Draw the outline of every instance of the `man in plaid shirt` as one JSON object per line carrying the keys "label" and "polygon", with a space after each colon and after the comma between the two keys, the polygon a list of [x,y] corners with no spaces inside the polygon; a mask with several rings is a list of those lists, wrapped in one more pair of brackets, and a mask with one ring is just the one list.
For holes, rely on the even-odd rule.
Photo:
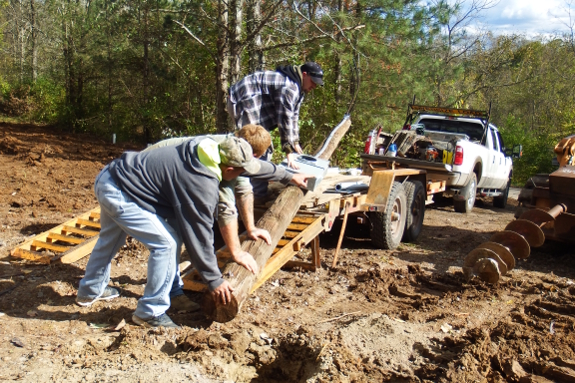
{"label": "man in plaid shirt", "polygon": [[[295,162],[295,153],[302,154],[303,152],[299,143],[299,128],[298,124],[299,112],[305,94],[311,91],[318,85],[323,86],[323,72],[321,66],[314,62],[306,62],[305,64],[296,66],[280,66],[274,71],[262,71],[248,75],[230,87],[227,106],[228,112],[233,119],[238,129],[248,124],[260,125],[269,131],[279,128],[282,149],[287,155],[288,165],[297,169]],[[254,197],[259,198],[265,197],[267,192],[267,182],[252,182],[254,187]],[[267,152],[259,159],[270,160],[273,149],[271,145]]]}

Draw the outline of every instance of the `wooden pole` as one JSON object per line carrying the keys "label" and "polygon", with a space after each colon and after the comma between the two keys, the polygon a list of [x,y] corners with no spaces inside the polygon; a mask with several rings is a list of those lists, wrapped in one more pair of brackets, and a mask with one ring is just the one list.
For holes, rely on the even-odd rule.
{"label": "wooden pole", "polygon": [[334,253],[334,257],[332,263],[332,268],[336,267],[338,258],[338,254],[340,250],[345,231],[347,223],[349,210],[350,203],[346,201],[343,220],[337,245]]}
{"label": "wooden pole", "polygon": [[[280,194],[273,204],[257,223],[257,227],[265,229],[269,232],[273,242],[270,247],[262,240],[247,240],[242,243],[242,249],[253,255],[261,272],[266,264],[290,223],[299,210],[301,202],[305,194],[298,186],[288,186]],[[234,319],[237,315],[258,277],[252,274],[240,265],[232,262],[225,266],[222,273],[234,289],[231,303],[225,305],[214,301],[210,293],[206,293],[203,302],[203,311],[216,322],[226,322]],[[338,147],[339,143],[351,125],[351,120],[347,117],[334,129],[323,146],[318,158],[328,160]]]}

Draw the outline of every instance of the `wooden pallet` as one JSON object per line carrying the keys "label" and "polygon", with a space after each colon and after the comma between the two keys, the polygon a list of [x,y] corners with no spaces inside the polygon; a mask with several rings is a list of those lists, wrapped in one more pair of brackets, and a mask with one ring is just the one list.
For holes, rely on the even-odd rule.
{"label": "wooden pallet", "polygon": [[47,264],[53,262],[72,263],[90,254],[97,241],[100,230],[100,206],[88,212],[40,234],[26,241],[19,245],[11,251],[11,256]]}
{"label": "wooden pallet", "polygon": [[[261,272],[258,279],[252,288],[251,294],[264,283],[282,267],[300,267],[314,271],[322,266],[320,265],[319,234],[326,230],[326,226],[329,222],[329,214],[321,214],[300,212],[294,218],[276,247],[272,255]],[[199,292],[207,291],[207,287],[201,280],[195,268],[183,273],[182,277],[184,284],[184,289]],[[312,258],[310,262],[296,261],[290,261],[300,250],[311,243]],[[227,246],[216,252],[219,267],[222,268],[231,259]]]}

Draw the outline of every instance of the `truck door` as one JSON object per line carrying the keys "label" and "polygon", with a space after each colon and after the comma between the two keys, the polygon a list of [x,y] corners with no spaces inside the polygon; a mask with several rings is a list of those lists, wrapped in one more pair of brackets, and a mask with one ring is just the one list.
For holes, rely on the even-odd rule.
{"label": "truck door", "polygon": [[496,179],[497,175],[496,175],[500,160],[498,157],[499,150],[498,143],[495,139],[494,141],[493,130],[488,126],[484,139],[483,143],[487,150],[487,162],[484,166],[484,171],[482,177],[485,180],[479,184],[480,187],[485,188],[495,188],[497,183]]}
{"label": "truck door", "polygon": [[503,188],[506,184],[507,180],[506,178],[507,172],[504,176],[503,174],[508,167],[506,165],[506,159],[501,146],[497,131],[490,126],[489,133],[492,145],[491,154],[490,175],[491,181],[488,187],[499,189]]}
{"label": "truck door", "polygon": [[493,129],[493,138],[497,141],[499,150],[498,156],[500,165],[498,166],[496,176],[496,183],[494,187],[500,189],[506,187],[508,181],[509,175],[512,165],[512,161],[511,157],[506,156],[504,143],[501,136],[499,132]]}

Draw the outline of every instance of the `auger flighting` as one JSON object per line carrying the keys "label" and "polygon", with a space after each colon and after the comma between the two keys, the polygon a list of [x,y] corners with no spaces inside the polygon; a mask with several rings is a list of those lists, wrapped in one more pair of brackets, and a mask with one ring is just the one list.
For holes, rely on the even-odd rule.
{"label": "auger flighting", "polygon": [[530,249],[542,246],[545,241],[545,235],[541,228],[546,225],[553,224],[558,216],[567,211],[567,205],[560,203],[547,211],[537,208],[525,211],[517,220],[510,222],[502,232],[495,233],[488,242],[483,243],[469,253],[464,260],[463,271],[467,280],[471,279],[474,274],[486,282],[494,284],[500,280],[501,276],[506,274],[515,267],[516,259],[526,259],[530,254]]}

